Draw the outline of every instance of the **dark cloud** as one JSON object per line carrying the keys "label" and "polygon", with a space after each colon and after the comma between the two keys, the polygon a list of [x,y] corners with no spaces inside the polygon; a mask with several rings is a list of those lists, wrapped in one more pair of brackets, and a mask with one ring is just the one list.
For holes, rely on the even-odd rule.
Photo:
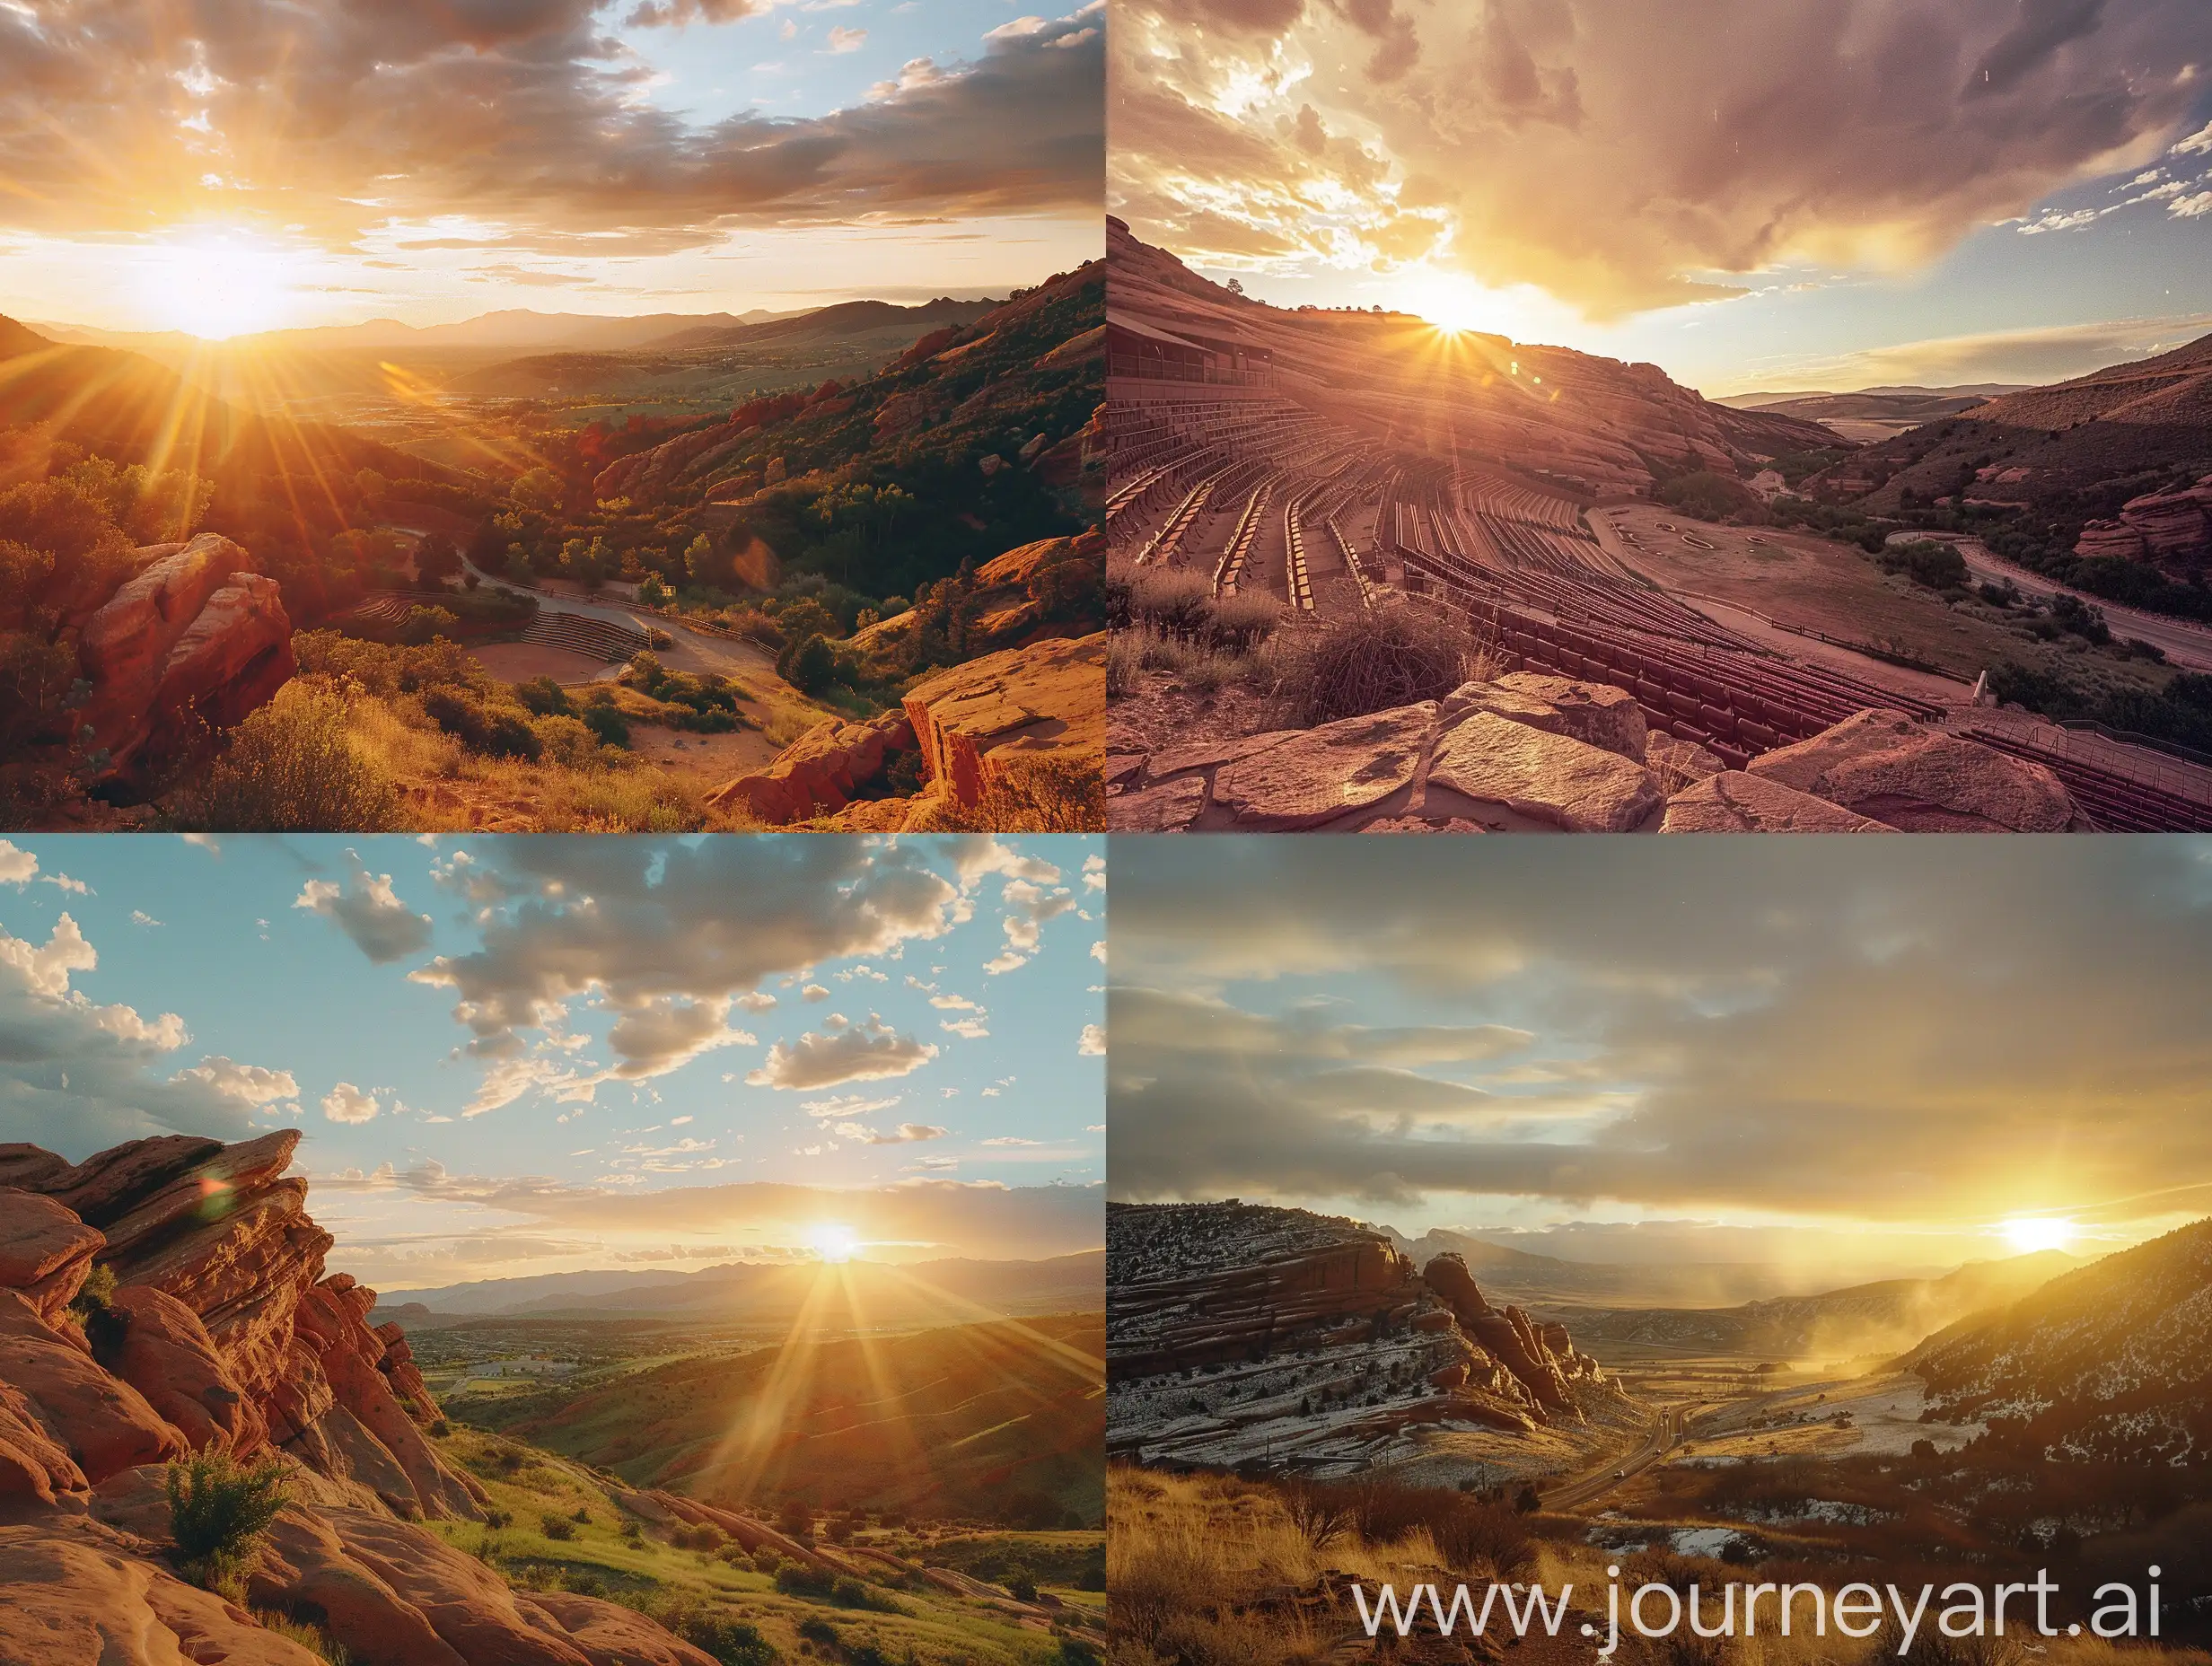
{"label": "dark cloud", "polygon": [[[873,215],[970,215],[1076,207],[1099,202],[1102,166],[1102,0],[1068,17],[1001,26],[971,60],[941,66],[925,58],[849,110],[790,120],[746,112],[702,127],[649,101],[650,70],[613,36],[594,0],[397,0],[367,7],[340,0],[32,0],[27,10],[0,8],[0,176],[16,182],[0,199],[0,225],[49,232],[116,234],[206,215],[260,215],[334,242],[382,224],[457,215],[501,228],[521,245],[549,251],[590,237],[601,255],[706,245],[742,224],[843,223]],[[680,0],[654,8],[653,22],[715,22],[745,9],[732,0]]]}
{"label": "dark cloud", "polygon": [[[2124,1220],[2212,1202],[2212,1043],[2199,994],[2212,984],[2212,841],[1697,841],[1533,842],[1376,852],[1326,841],[1137,841],[1116,865],[1110,1086],[1115,1195],[1361,1197],[1386,1206],[1454,1191],[1681,1211],[1736,1209],[1907,1222],[2063,1203]],[[1337,1029],[1265,988],[1283,978],[1382,1005],[1449,1010],[1526,1033],[1526,1047],[1399,1052],[1391,1067],[1338,1065]]]}

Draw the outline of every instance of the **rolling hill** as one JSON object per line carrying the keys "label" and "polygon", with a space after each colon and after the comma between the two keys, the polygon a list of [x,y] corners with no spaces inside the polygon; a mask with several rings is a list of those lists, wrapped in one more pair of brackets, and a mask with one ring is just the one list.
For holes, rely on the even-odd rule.
{"label": "rolling hill", "polygon": [[936,1328],[900,1336],[823,1342],[803,1338],[742,1355],[690,1358],[622,1375],[601,1386],[496,1399],[477,1407],[456,1399],[454,1414],[619,1474],[635,1486],[664,1487],[711,1504],[759,1506],[794,1496],[822,1508],[970,1517],[1040,1527],[1097,1523],[1102,1517],[1104,1318],[1102,1313]]}
{"label": "rolling hill", "polygon": [[0,426],[43,425],[53,438],[72,442],[119,460],[185,470],[235,489],[266,478],[294,475],[309,480],[369,468],[390,478],[459,479],[448,471],[337,426],[255,416],[208,393],[168,366],[137,354],[109,347],[57,343],[12,320],[0,318]]}
{"label": "rolling hill", "polygon": [[1902,1363],[1923,1379],[1937,1416],[1946,1420],[1982,1420],[2008,1444],[2050,1460],[2179,1467],[2212,1461],[2212,1218],[2057,1277],[1995,1316],[1979,1315],[1929,1337]]}

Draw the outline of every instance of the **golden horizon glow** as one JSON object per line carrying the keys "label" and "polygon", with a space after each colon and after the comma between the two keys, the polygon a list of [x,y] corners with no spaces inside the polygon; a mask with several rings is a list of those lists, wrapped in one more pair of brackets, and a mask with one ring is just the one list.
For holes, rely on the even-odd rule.
{"label": "golden horizon glow", "polygon": [[824,1263],[834,1265],[848,1264],[854,1258],[859,1247],[857,1237],[850,1228],[838,1223],[824,1223],[812,1229],[807,1241]]}
{"label": "golden horizon glow", "polygon": [[159,247],[163,258],[144,263],[138,277],[141,304],[170,328],[210,342],[285,328],[300,293],[295,258],[238,228],[207,225],[185,228]]}
{"label": "golden horizon glow", "polygon": [[2016,1217],[2002,1223],[2000,1230],[2014,1250],[2023,1254],[2065,1250],[2080,1236],[2080,1227],[2070,1218]]}

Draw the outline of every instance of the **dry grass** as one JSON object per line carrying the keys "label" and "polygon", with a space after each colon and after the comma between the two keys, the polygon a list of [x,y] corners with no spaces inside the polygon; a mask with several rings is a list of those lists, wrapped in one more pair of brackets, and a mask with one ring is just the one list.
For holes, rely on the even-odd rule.
{"label": "dry grass", "polygon": [[1497,675],[1497,666],[1460,619],[1441,608],[1409,599],[1295,629],[1275,632],[1259,655],[1260,672],[1281,712],[1284,726],[1304,728],[1444,697],[1468,680]]}

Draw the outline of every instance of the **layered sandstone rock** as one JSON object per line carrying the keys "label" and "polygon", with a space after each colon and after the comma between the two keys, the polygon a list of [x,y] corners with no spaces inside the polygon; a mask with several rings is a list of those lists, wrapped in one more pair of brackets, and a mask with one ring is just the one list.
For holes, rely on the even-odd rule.
{"label": "layered sandstone rock", "polygon": [[2123,504],[2117,519],[2088,521],[2074,550],[2083,557],[2104,557],[2149,562],[2181,582],[2200,578],[2212,564],[2212,474],[2181,490],[2141,495]]}
{"label": "layered sandstone rock", "polygon": [[[0,1147],[0,1661],[108,1661],[125,1666],[224,1661],[234,1666],[316,1666],[319,1656],[264,1628],[250,1613],[174,1577],[166,1465],[197,1451],[287,1466],[290,1496],[247,1578],[250,1607],[308,1618],[357,1662],[428,1666],[715,1666],[710,1657],[634,1610],[591,1597],[520,1591],[413,1518],[481,1518],[482,1488],[444,1463],[424,1430],[439,1414],[398,1326],[367,1324],[375,1293],[322,1265],[331,1241],[305,1214],[305,1183],[285,1176],[299,1136],[290,1130],[233,1145],[175,1136],[134,1142],[75,1164],[32,1146]],[[85,1285],[95,1266],[114,1274],[113,1293]],[[754,1523],[753,1538],[800,1548]]]}
{"label": "layered sandstone rock", "polygon": [[91,696],[75,721],[92,732],[89,746],[109,753],[110,774],[158,765],[206,730],[228,728],[270,697],[294,672],[290,626],[275,582],[259,573],[250,553],[220,534],[205,533],[180,546],[154,546],[141,551],[138,570],[84,621],[77,639],[77,655]]}
{"label": "layered sandstone rock", "polygon": [[1519,1308],[1493,1309],[1456,1257],[1439,1258],[1420,1272],[1385,1233],[1351,1222],[1233,1201],[1220,1204],[1109,1207],[1109,1444],[1151,1463],[1290,1465],[1304,1474],[1349,1473],[1384,1459],[1411,1459],[1429,1436],[1475,1429],[1514,1437],[1583,1424],[1586,1399],[1612,1408],[1625,1403],[1618,1387],[1556,1327],[1542,1326]]}
{"label": "layered sandstone rock", "polygon": [[[28,1399],[36,1419],[95,1486],[118,1470],[213,1446],[248,1459],[278,1447],[324,1475],[368,1479],[391,1506],[430,1516],[479,1517],[481,1488],[443,1465],[419,1429],[439,1414],[395,1327],[372,1330],[365,1321],[375,1297],[344,1274],[324,1276],[324,1257],[333,1240],[305,1214],[306,1182],[285,1177],[300,1136],[286,1130],[233,1145],[179,1136],[130,1142],[73,1166],[32,1146],[0,1146],[0,1169],[26,1194],[8,1219],[43,1222],[44,1253],[0,1257],[0,1346],[12,1351],[0,1376]],[[83,1278],[57,1285],[51,1263],[63,1239],[79,1247],[69,1265],[104,1265],[118,1284],[113,1297],[82,1320],[62,1311]]]}

